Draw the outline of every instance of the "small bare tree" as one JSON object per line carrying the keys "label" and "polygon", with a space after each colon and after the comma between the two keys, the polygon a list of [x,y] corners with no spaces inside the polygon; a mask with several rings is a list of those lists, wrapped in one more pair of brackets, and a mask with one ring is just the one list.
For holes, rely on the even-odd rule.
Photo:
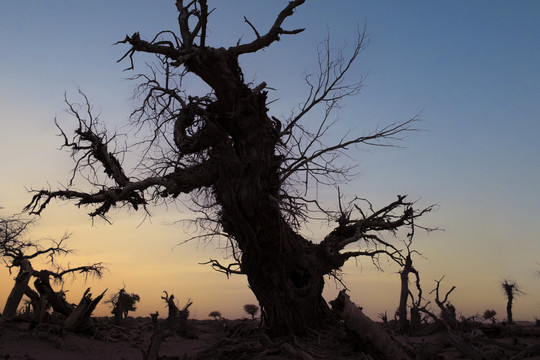
{"label": "small bare tree", "polygon": [[[43,318],[45,309],[48,304],[57,312],[67,317],[74,311],[73,306],[66,301],[63,292],[54,291],[51,284],[51,280],[61,283],[66,275],[82,274],[85,278],[90,275],[100,277],[104,269],[102,262],[84,266],[63,268],[56,263],[56,257],[74,252],[63,245],[70,235],[66,234],[59,240],[49,240],[50,246],[44,247],[41,241],[26,239],[26,234],[34,221],[22,219],[18,217],[10,218],[0,218],[0,254],[9,270],[10,275],[14,268],[18,268],[18,273],[13,287],[7,299],[2,315],[7,319],[12,319],[16,314],[17,309],[24,295],[28,296],[31,302],[36,322]],[[35,270],[30,262],[37,257],[46,257],[54,270]],[[35,291],[28,287],[31,277],[35,279],[34,283]]]}
{"label": "small bare tree", "polygon": [[435,302],[440,310],[440,318],[448,327],[452,329],[456,329],[458,325],[456,315],[456,309],[454,305],[447,300],[449,296],[456,288],[456,286],[452,286],[446,293],[444,297],[441,300],[440,293],[440,284],[444,278],[444,275],[440,280],[435,280],[436,284],[436,288],[429,293],[435,293]]}
{"label": "small bare tree", "polygon": [[[456,310],[454,306],[448,300],[449,295],[457,288],[453,285],[450,290],[445,293],[444,298],[441,298],[440,291],[440,287],[441,283],[445,276],[442,276],[439,280],[435,280],[436,286],[429,294],[435,293],[435,302],[438,307],[440,311],[440,315],[436,316],[433,312],[427,309],[429,302],[423,306],[419,307],[420,300],[418,300],[418,305],[415,307],[418,311],[426,314],[437,323],[438,323],[444,327],[448,330],[453,330],[457,328],[458,324],[456,317]],[[420,293],[419,299],[421,298],[421,288],[418,286]]]}

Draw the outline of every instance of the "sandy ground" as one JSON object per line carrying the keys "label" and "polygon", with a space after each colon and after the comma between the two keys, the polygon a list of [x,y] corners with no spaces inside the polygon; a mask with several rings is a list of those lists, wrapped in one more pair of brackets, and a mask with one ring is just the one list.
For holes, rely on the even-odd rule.
{"label": "sandy ground", "polygon": [[[147,350],[152,335],[153,327],[149,318],[128,318],[122,327],[113,325],[111,319],[95,319],[98,331],[94,338],[70,333],[60,334],[55,333],[55,329],[50,327],[38,327],[32,330],[28,330],[29,324],[24,322],[7,324],[0,320],[0,359],[19,360],[57,360],[61,359],[78,360],[102,359],[107,360],[138,360],[143,359],[142,351]],[[176,335],[167,338],[162,344],[160,350],[160,355],[174,357],[181,359],[194,355],[227,337],[227,328],[242,321],[189,320],[189,334],[194,338],[184,338]],[[410,348],[423,349],[444,341],[444,334],[436,334],[422,337],[400,337],[397,339]],[[507,359],[516,354],[488,344],[482,347],[489,359]],[[521,338],[499,338],[498,341],[511,345],[520,345],[525,346],[540,344],[540,338],[528,336]],[[447,346],[439,351],[437,357],[423,357],[419,355],[418,359],[466,359],[454,348]],[[535,360],[540,360],[540,356],[525,356],[520,359]],[[339,356],[340,359],[356,359],[356,357],[343,357]],[[324,359],[333,359],[326,352]],[[280,359],[283,357],[273,356],[267,359]]]}
{"label": "sandy ground", "polygon": [[[142,350],[147,350],[152,334],[152,326],[149,318],[139,318],[137,319],[128,319],[125,328],[108,324],[99,330],[98,335],[93,338],[67,333],[62,335],[54,333],[54,329],[35,329],[29,332],[27,323],[21,323],[9,327],[3,324],[0,335],[0,359],[49,360],[69,359],[74,360],[93,360],[97,359],[110,360],[120,360],[143,359]],[[193,355],[210,344],[225,336],[225,332],[214,330],[211,322],[197,322],[195,333],[198,338],[188,339],[176,335],[167,338],[160,348],[160,356],[176,356]]]}

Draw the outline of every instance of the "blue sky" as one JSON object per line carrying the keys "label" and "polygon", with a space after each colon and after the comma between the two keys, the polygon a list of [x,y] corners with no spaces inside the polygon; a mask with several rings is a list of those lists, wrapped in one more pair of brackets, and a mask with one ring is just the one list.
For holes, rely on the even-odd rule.
{"label": "blue sky", "polygon": [[[497,283],[505,277],[517,280],[528,295],[516,300],[516,318],[540,318],[540,278],[534,275],[540,268],[540,239],[534,225],[540,213],[540,144],[540,42],[540,3],[532,1],[339,1],[307,1],[283,26],[288,29],[307,28],[302,34],[285,37],[260,53],[241,58],[246,78],[266,82],[277,91],[270,92],[272,115],[286,114],[303,99],[302,73],[316,70],[316,46],[328,33],[336,50],[354,43],[357,28],[366,25],[370,42],[350,73],[351,82],[365,75],[365,86],[357,97],[347,99],[339,114],[340,121],[334,130],[336,136],[350,129],[361,132],[418,115],[420,130],[398,144],[404,148],[360,149],[350,154],[358,162],[359,178],[343,188],[349,194],[370,198],[379,206],[394,199],[396,194],[407,194],[421,205],[439,204],[439,210],[425,218],[425,224],[445,230],[417,237],[417,247],[428,259],[418,259],[426,290],[445,273],[447,285],[457,285],[453,300],[466,315],[494,307],[502,317],[505,302]],[[68,179],[71,163],[67,152],[57,151],[61,143],[53,124],[54,116],[69,127],[70,119],[64,112],[63,93],[76,100],[78,88],[85,92],[110,129],[122,129],[133,106],[131,97],[135,84],[124,79],[134,74],[122,71],[128,63],[116,63],[127,47],[112,44],[137,30],[148,39],[162,29],[176,30],[176,11],[172,1],[121,1],[108,2],[23,1],[3,3],[0,15],[0,45],[4,51],[0,61],[0,162],[4,165],[0,198],[2,216],[18,211],[30,200],[25,188],[62,184]],[[251,301],[244,279],[228,281],[197,264],[213,254],[213,246],[188,246],[171,251],[172,246],[186,236],[180,228],[169,224],[181,215],[172,210],[155,209],[156,217],[137,228],[143,215],[118,212],[113,227],[100,223],[92,226],[84,210],[77,210],[72,204],[57,204],[45,214],[36,232],[45,236],[58,236],[65,231],[74,231],[72,246],[78,249],[80,260],[100,260],[110,263],[111,273],[93,287],[120,288],[124,280],[141,293],[164,290],[128,269],[135,264],[142,264],[181,293],[208,294],[208,287],[219,288],[224,299]],[[263,33],[287,1],[240,1],[210,2],[210,7],[217,7],[210,20],[209,44],[228,47],[241,39],[248,42],[254,35],[243,19],[244,15]],[[367,261],[348,265],[345,270],[352,297],[372,315],[397,306],[397,275],[391,265],[385,273],[374,272]],[[10,280],[6,275],[0,279],[0,303],[9,289]],[[215,309],[199,296],[200,316]],[[150,57],[136,56],[136,66],[141,69]],[[203,279],[199,285],[187,285],[195,273]],[[140,307],[151,312],[156,303],[148,301]],[[222,313],[239,316],[233,305]],[[326,230],[317,228],[311,230],[315,239]],[[107,240],[106,246],[95,239],[98,235]],[[159,239],[148,241],[147,237],[162,234]]]}

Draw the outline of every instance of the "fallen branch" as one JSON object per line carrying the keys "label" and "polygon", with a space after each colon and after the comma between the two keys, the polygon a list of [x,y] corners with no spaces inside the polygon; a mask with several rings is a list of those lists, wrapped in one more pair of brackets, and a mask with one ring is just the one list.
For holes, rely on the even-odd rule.
{"label": "fallen branch", "polygon": [[352,302],[344,290],[342,290],[334,301],[331,301],[332,308],[343,320],[346,328],[356,334],[362,343],[367,343],[374,347],[376,351],[382,354],[382,358],[399,360],[404,359],[411,359],[403,350],[400,345],[395,339],[385,332],[384,328],[367,317],[357,305]]}

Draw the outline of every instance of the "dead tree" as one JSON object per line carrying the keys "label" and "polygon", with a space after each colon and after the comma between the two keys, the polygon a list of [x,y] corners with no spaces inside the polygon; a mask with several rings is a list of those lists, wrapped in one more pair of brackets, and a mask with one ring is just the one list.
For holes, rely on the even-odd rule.
{"label": "dead tree", "polygon": [[[419,273],[413,265],[412,257],[412,253],[419,253],[416,251],[411,249],[412,242],[414,237],[414,222],[411,220],[411,230],[408,236],[408,241],[406,245],[407,254],[404,257],[404,259],[399,259],[400,265],[402,265],[402,269],[400,272],[400,279],[401,283],[399,304],[397,313],[398,317],[397,327],[397,331],[401,332],[405,332],[412,326],[414,303],[414,299],[409,288],[409,276],[411,273],[415,275],[416,279],[416,285],[419,293],[418,296],[418,301],[421,302],[421,293]],[[411,322],[408,321],[407,316],[407,302],[409,297],[411,297],[413,304],[411,308]],[[414,326],[419,326],[419,313],[415,308],[414,315],[415,317],[414,322],[415,322]]]}
{"label": "dead tree", "polygon": [[516,296],[523,293],[518,286],[517,282],[508,280],[504,280],[501,282],[501,286],[506,296],[507,300],[506,308],[507,316],[507,321],[509,324],[513,324],[513,317],[512,310],[514,298]]}
{"label": "dead tree", "polygon": [[177,306],[174,300],[174,294],[168,295],[167,291],[163,291],[166,295],[161,297],[167,304],[168,311],[168,315],[167,319],[176,319],[179,315],[180,311]]}
{"label": "dead tree", "polygon": [[435,302],[440,310],[440,318],[448,327],[452,329],[456,329],[458,324],[456,316],[456,311],[455,306],[448,301],[449,295],[457,288],[454,286],[447,292],[441,301],[440,294],[440,284],[444,277],[444,276],[439,280],[435,280],[436,284],[436,288],[429,294],[435,292]]}
{"label": "dead tree", "polygon": [[427,309],[427,305],[419,309],[422,312],[426,314],[430,317],[437,323],[441,325],[449,331],[451,331],[457,328],[458,324],[456,317],[456,310],[454,306],[448,300],[449,295],[457,288],[454,286],[446,293],[443,299],[441,299],[440,294],[440,284],[444,278],[444,275],[440,280],[435,280],[437,286],[429,294],[435,293],[435,302],[438,307],[440,311],[440,316],[437,316]]}
{"label": "dead tree", "polygon": [[83,332],[87,332],[93,330],[93,325],[90,318],[92,313],[105,294],[106,290],[95,298],[92,298],[92,294],[90,292],[90,287],[84,293],[79,303],[71,313],[67,317],[64,322],[64,330],[68,331]]}
{"label": "dead tree", "polygon": [[137,310],[135,304],[140,301],[140,295],[133,293],[130,294],[125,291],[125,286],[105,302],[112,304],[113,308],[111,312],[114,316],[114,320],[116,324],[121,324],[123,320],[127,319],[128,312]]}
{"label": "dead tree", "polygon": [[[207,25],[211,13],[206,0],[185,1],[177,0],[178,32],[163,31],[148,40],[137,32],[118,42],[129,47],[122,59],[129,61],[128,69],[134,70],[136,54],[150,54],[158,60],[147,71],[136,76],[141,103],[131,114],[135,132],[151,134],[140,143],[142,153],[139,168],[125,169],[122,162],[127,150],[115,145],[115,136],[110,136],[92,113],[88,98],[80,105],[65,100],[78,125],[72,139],[59,126],[63,140],[76,162],[70,180],[63,189],[38,189],[25,210],[39,215],[53,199],[75,200],[78,206],[91,206],[91,217],[106,217],[111,208],[126,206],[136,209],[145,208],[150,201],[173,200],[182,195],[192,195],[189,208],[203,214],[196,223],[208,231],[209,238],[224,237],[229,241],[234,260],[229,266],[211,259],[212,267],[229,275],[236,273],[246,274],[249,285],[265,313],[265,318],[272,335],[300,334],[334,319],[322,295],[325,275],[334,274],[350,259],[365,256],[377,263],[380,256],[397,256],[400,250],[385,237],[411,226],[411,222],[433,208],[415,209],[414,204],[401,195],[384,206],[376,207],[366,200],[358,198],[345,213],[330,212],[317,201],[317,194],[309,189],[350,180],[352,168],[340,157],[349,149],[359,146],[390,146],[414,128],[414,119],[383,126],[359,136],[345,136],[333,143],[325,143],[341,100],[359,93],[363,81],[347,82],[345,77],[366,44],[365,32],[360,32],[349,56],[334,52],[328,40],[318,48],[319,71],[305,77],[307,96],[290,116],[280,119],[270,115],[267,83],[253,84],[246,82],[239,61],[241,56],[258,52],[287,36],[300,34],[304,29],[287,30],[283,24],[305,0],[290,1],[277,16],[267,32],[260,32],[246,18],[246,24],[254,31],[254,39],[229,46],[213,47],[207,44]],[[315,211],[322,210],[339,223],[319,244],[301,235],[299,230]],[[186,75],[200,80],[210,92],[188,94],[182,83]],[[80,191],[74,184],[78,176],[95,186],[91,192]],[[307,122],[308,115],[320,109],[322,114],[318,123]],[[358,250],[350,250],[350,244],[358,244]]]}
{"label": "dead tree", "polygon": [[[2,314],[4,318],[9,319],[13,318],[22,299],[25,294],[30,297],[34,314],[38,314],[37,319],[43,319],[43,312],[47,303],[60,314],[67,316],[73,311],[73,307],[57,292],[52,289],[51,279],[57,282],[62,282],[63,278],[78,273],[87,277],[88,275],[100,277],[104,268],[101,263],[64,269],[58,266],[55,261],[57,256],[71,253],[72,251],[63,245],[70,235],[66,233],[59,241],[51,240],[50,247],[43,247],[40,241],[23,239],[29,227],[34,221],[17,218],[1,218],[0,223],[0,255],[11,273],[13,268],[19,268],[14,285],[7,299]],[[41,256],[49,257],[49,264],[56,270],[34,270],[30,261]],[[35,279],[34,283],[35,291],[28,287],[31,278]]]}
{"label": "dead tree", "polygon": [[[30,260],[27,256],[23,256],[23,251],[33,245],[29,242],[21,239],[25,234],[32,221],[26,221],[16,218],[0,218],[0,253],[11,274],[12,268],[18,267],[19,271],[15,279],[15,283],[8,297],[2,313],[3,317],[7,319],[12,319],[15,315],[18,307],[26,290],[31,277],[34,273]],[[34,252],[35,256],[41,255]],[[50,250],[53,252],[56,250]]]}
{"label": "dead tree", "polygon": [[477,360],[485,359],[486,358],[482,352],[470,343],[470,339],[464,339],[464,334],[458,331],[458,322],[456,318],[456,311],[455,306],[451,304],[448,300],[449,295],[457,288],[453,286],[446,293],[442,299],[440,293],[440,285],[445,276],[438,280],[435,280],[436,286],[429,294],[435,293],[435,302],[440,311],[440,316],[437,316],[427,309],[427,304],[420,308],[419,311],[425,313],[434,320],[436,324],[438,324],[447,331],[443,339],[446,344],[452,346],[462,354],[465,358]]}
{"label": "dead tree", "polygon": [[159,359],[159,351],[161,344],[166,338],[175,334],[185,335],[186,327],[186,323],[189,316],[189,307],[193,304],[189,299],[182,310],[179,309],[174,300],[174,294],[168,295],[167,291],[163,291],[166,295],[161,297],[167,304],[169,310],[167,319],[164,320],[161,324],[157,324],[157,312],[156,315],[156,323],[154,327],[154,332],[151,338],[149,346],[147,351],[142,351],[143,357],[144,360],[155,360]]}

